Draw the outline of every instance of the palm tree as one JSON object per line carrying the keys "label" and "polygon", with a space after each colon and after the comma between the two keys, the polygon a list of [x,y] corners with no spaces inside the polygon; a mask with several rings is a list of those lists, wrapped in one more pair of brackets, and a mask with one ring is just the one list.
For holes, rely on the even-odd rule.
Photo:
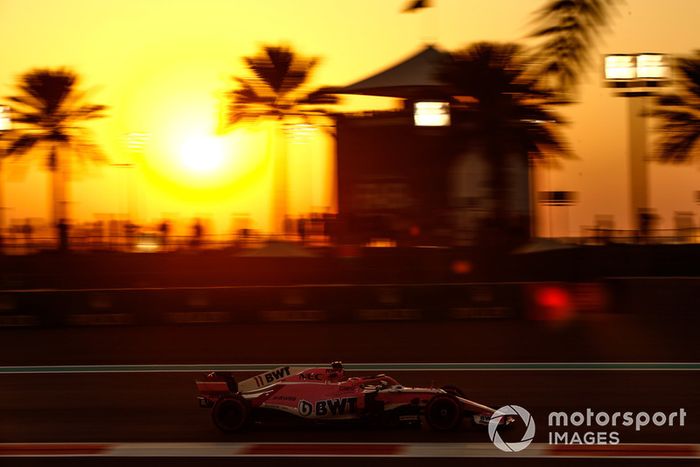
{"label": "palm tree", "polygon": [[79,76],[73,71],[63,68],[54,69],[34,69],[21,75],[16,84],[17,94],[8,98],[12,104],[14,129],[6,151],[7,156],[21,156],[32,153],[39,153],[45,155],[45,164],[51,175],[52,211],[54,225],[68,221],[66,193],[66,174],[69,155],[75,155],[81,161],[87,160],[104,161],[104,156],[91,141],[86,129],[80,124],[90,120],[104,117],[105,106],[85,102],[86,92],[79,89]]}
{"label": "palm tree", "polygon": [[581,75],[590,64],[592,50],[602,29],[609,24],[611,15],[616,10],[615,5],[621,0],[547,0],[546,4],[534,13],[537,25],[531,36],[542,41],[536,48],[531,60],[537,64],[540,75],[547,86],[563,93],[572,91],[578,83]]}
{"label": "palm tree", "polygon": [[680,73],[680,80],[681,88],[678,92],[661,95],[657,99],[657,107],[652,111],[653,115],[661,119],[660,131],[661,130],[659,159],[664,162],[679,163],[698,157],[698,143],[700,143],[700,51],[696,51],[693,55],[678,59],[676,68]]}
{"label": "palm tree", "polygon": [[[313,118],[327,115],[324,105],[337,103],[337,97],[326,93],[324,88],[310,90],[304,89],[319,59],[301,57],[288,47],[267,45],[255,56],[242,58],[253,77],[248,78],[234,77],[238,87],[229,93],[230,102],[228,117],[228,125],[235,125],[243,121],[256,121],[260,119],[267,119],[277,123],[277,130],[282,130],[282,124],[286,121],[310,122]],[[282,222],[287,212],[287,172],[286,153],[283,149],[277,155],[277,160],[275,165],[273,230],[282,228]]]}
{"label": "palm tree", "polygon": [[489,168],[489,185],[491,192],[491,222],[499,229],[509,226],[509,188],[507,178],[507,154],[515,152],[527,157],[528,167],[531,160],[549,160],[553,157],[569,154],[558,129],[563,120],[551,108],[550,101],[553,97],[553,92],[541,89],[538,85],[536,75],[531,72],[522,48],[518,44],[480,42],[452,54],[453,59],[444,67],[440,75],[441,79],[452,88],[452,93],[459,105],[470,111],[474,124],[465,143],[472,144],[474,140],[480,141],[484,148],[483,155]]}

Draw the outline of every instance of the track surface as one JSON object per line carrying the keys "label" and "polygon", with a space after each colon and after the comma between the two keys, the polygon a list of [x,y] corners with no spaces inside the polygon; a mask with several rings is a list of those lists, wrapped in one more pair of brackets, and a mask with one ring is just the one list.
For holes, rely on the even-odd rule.
{"label": "track surface", "polygon": [[696,344],[700,317],[636,317],[628,315],[593,316],[568,323],[512,320],[481,320],[442,322],[291,323],[286,323],[133,327],[85,327],[49,329],[0,329],[0,365],[136,364],[171,363],[232,363],[329,362],[335,360],[350,362],[523,362],[579,361],[586,362],[676,362],[700,361],[700,346]]}
{"label": "track surface", "polygon": [[[700,347],[694,342],[698,322],[618,316],[592,319],[566,325],[517,321],[473,321],[458,323],[366,323],[344,324],[283,323],[262,325],[94,328],[7,330],[0,332],[0,365],[132,364],[157,363],[286,363],[343,360],[347,362],[596,362],[700,361]],[[0,441],[5,442],[154,442],[296,442],[489,442],[486,433],[477,429],[440,435],[427,430],[369,431],[345,427],[259,428],[232,438],[220,434],[212,427],[207,411],[196,407],[193,381],[197,374],[181,373],[114,374],[51,374],[0,375]],[[700,371],[508,371],[418,372],[390,372],[406,385],[455,384],[462,387],[470,398],[492,405],[517,404],[530,410],[538,424],[537,441],[547,442],[547,414],[552,410],[659,411],[671,412],[683,407],[689,413],[683,429],[647,428],[639,432],[620,430],[622,442],[700,443]],[[124,460],[94,459],[12,460],[11,464],[0,465],[124,465]],[[589,465],[590,461],[564,460],[486,459],[492,465]],[[176,459],[128,461],[128,465],[197,465],[196,460]],[[408,465],[405,459],[369,459],[361,465]],[[328,465],[323,459],[285,459],[284,465]],[[207,459],[203,465],[229,465],[240,460]],[[251,465],[277,465],[276,460],[255,459],[244,462]],[[358,461],[333,459],[332,465],[356,465]],[[439,461],[445,465],[464,465],[464,459]],[[428,465],[428,460],[412,460],[410,464]],[[663,465],[654,461],[642,461],[646,465]],[[469,463],[480,465],[482,460],[476,458]],[[603,466],[616,461],[598,460]]]}
{"label": "track surface", "polygon": [[[427,430],[365,430],[354,427],[262,427],[234,436],[223,436],[212,427],[208,410],[197,408],[193,382],[198,374],[178,373],[142,374],[4,375],[0,377],[0,438],[5,442],[225,441],[251,442],[256,441],[292,442],[297,441],[332,442],[346,441],[367,442],[489,442],[486,432],[475,428],[455,433],[437,433]],[[391,372],[405,385],[455,384],[463,388],[471,399],[493,405],[518,404],[529,410],[538,424],[537,441],[547,442],[546,418],[550,411],[573,411],[591,408],[596,411],[673,411],[684,407],[689,414],[684,428],[648,427],[639,432],[627,429],[619,430],[623,442],[695,443],[700,439],[700,401],[697,396],[697,372],[652,372],[640,371],[618,372],[604,371],[474,372]]]}

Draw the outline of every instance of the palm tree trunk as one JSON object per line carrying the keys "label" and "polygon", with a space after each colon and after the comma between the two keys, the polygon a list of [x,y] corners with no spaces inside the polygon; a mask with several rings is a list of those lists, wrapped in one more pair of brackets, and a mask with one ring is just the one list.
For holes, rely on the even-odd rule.
{"label": "palm tree trunk", "polygon": [[500,143],[490,142],[489,147],[490,182],[489,182],[492,194],[492,217],[497,226],[502,228],[507,226],[509,210],[508,187],[506,161],[503,147]]}
{"label": "palm tree trunk", "polygon": [[498,246],[503,244],[506,240],[510,224],[509,214],[510,210],[509,199],[509,193],[507,177],[506,159],[503,146],[496,138],[492,137],[486,141],[485,154],[487,158],[488,176],[488,183],[490,202],[489,213],[482,228],[480,241],[491,246]]}
{"label": "palm tree trunk", "polygon": [[273,171],[274,171],[273,182],[273,233],[278,232],[285,233],[286,220],[287,216],[288,192],[287,141],[281,121],[278,121],[274,128],[277,134],[277,140],[280,146],[277,148]]}
{"label": "palm tree trunk", "polygon": [[60,250],[68,250],[68,228],[66,192],[67,176],[65,164],[59,160],[59,154],[56,147],[52,147],[48,163],[48,167],[50,172],[51,184],[52,227],[55,228],[57,245]]}
{"label": "palm tree trunk", "polygon": [[50,195],[51,215],[52,227],[57,228],[58,224],[62,217],[60,210],[60,179],[59,172],[58,155],[55,147],[52,147],[48,163],[48,169],[50,173],[50,182],[51,186]]}
{"label": "palm tree trunk", "polygon": [[60,212],[63,219],[67,222],[70,220],[70,195],[69,191],[70,173],[69,158],[64,158],[61,162],[59,169],[61,178],[60,183],[60,197],[61,207]]}

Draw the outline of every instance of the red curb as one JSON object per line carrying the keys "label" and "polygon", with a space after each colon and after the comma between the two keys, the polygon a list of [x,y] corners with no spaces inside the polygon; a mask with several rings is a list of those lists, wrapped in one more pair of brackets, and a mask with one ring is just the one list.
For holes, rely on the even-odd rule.
{"label": "red curb", "polygon": [[253,444],[243,449],[240,454],[249,455],[322,455],[353,456],[398,455],[404,450],[403,446],[398,444],[296,444],[288,443],[276,443],[274,444]]}
{"label": "red curb", "polygon": [[0,447],[0,456],[22,456],[45,455],[97,455],[102,454],[108,450],[111,445],[105,444],[2,444]]}
{"label": "red curb", "polygon": [[569,456],[573,455],[587,457],[599,457],[604,456],[627,457],[641,456],[650,457],[698,457],[700,454],[694,445],[647,444],[641,445],[627,444],[625,445],[561,445],[551,446],[548,451],[550,455],[557,456]]}

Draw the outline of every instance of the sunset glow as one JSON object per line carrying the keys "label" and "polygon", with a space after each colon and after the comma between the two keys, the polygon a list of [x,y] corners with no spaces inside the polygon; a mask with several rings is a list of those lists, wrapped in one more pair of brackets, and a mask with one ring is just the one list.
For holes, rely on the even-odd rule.
{"label": "sunset glow", "polygon": [[[108,117],[90,124],[96,140],[111,163],[135,163],[134,180],[142,223],[149,223],[168,213],[179,212],[188,217],[200,211],[210,214],[217,229],[226,229],[232,213],[246,212],[260,229],[267,228],[272,156],[280,147],[261,122],[243,124],[232,134],[214,137],[226,112],[226,94],[237,85],[232,77],[250,77],[241,57],[254,55],[262,44],[288,44],[303,55],[321,58],[309,86],[342,86],[376,73],[420,49],[428,41],[453,51],[479,40],[524,41],[531,15],[542,2],[513,0],[478,2],[439,0],[434,7],[414,14],[402,14],[404,0],[362,0],[341,6],[335,2],[267,0],[263,2],[206,0],[201,2],[170,1],[0,0],[0,43],[21,45],[0,48],[3,71],[0,96],[10,96],[15,77],[32,67],[72,67],[80,74],[91,101],[109,106]],[[543,190],[567,190],[581,193],[580,202],[569,211],[571,231],[581,225],[590,225],[597,214],[616,215],[618,227],[628,225],[627,202],[623,180],[626,173],[626,103],[602,89],[602,55],[654,51],[681,55],[698,47],[693,2],[674,0],[660,9],[655,1],[629,0],[599,49],[598,62],[583,80],[578,103],[566,109],[567,128],[576,158],[563,162],[561,168],[533,175]],[[295,212],[309,212],[314,208],[334,209],[333,140],[324,131],[289,137],[289,190]],[[124,171],[103,167],[95,173],[77,174],[71,184],[73,216],[86,221],[125,203]],[[4,173],[7,222],[28,217],[48,219],[46,178],[37,155],[38,170],[25,170],[23,163],[8,163]],[[652,202],[659,207],[663,227],[671,227],[673,212],[696,210],[692,192],[697,189],[697,168],[651,166]],[[341,110],[368,110],[396,106],[396,102],[382,97],[347,97]],[[554,223],[554,230],[543,226],[543,231],[561,234],[565,214],[555,210],[552,214],[540,213],[539,218]],[[132,131],[151,135],[144,147],[135,152],[123,140]],[[672,27],[651,36],[648,32],[650,25]],[[288,19],[302,16],[309,28]],[[98,186],[102,197],[90,196]]]}
{"label": "sunset glow", "polygon": [[185,169],[193,171],[199,174],[208,174],[216,171],[222,168],[226,157],[224,144],[222,140],[213,136],[205,135],[192,135],[187,137],[181,142],[180,153],[180,162]]}
{"label": "sunset glow", "polygon": [[438,467],[474,462],[556,467],[620,462],[638,466],[700,459],[700,312],[700,0],[0,0],[0,464],[95,467],[103,464],[220,466],[249,461],[263,467],[303,464],[397,467],[431,463]]}

